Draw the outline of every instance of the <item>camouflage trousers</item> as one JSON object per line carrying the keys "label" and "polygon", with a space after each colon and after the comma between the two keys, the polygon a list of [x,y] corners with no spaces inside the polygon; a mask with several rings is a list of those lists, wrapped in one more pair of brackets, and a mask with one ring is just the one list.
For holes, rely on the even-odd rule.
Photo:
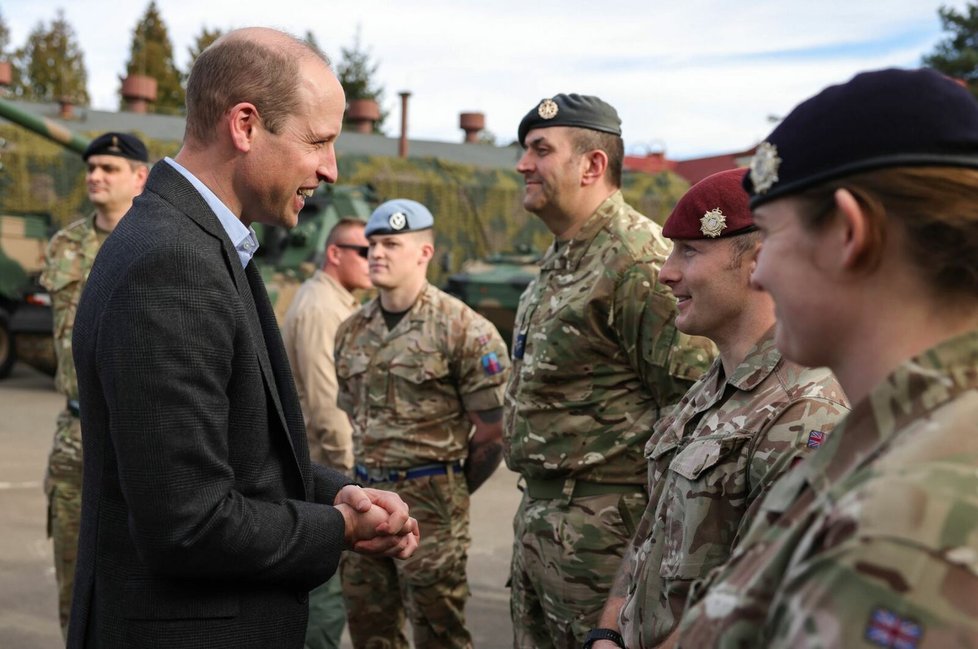
{"label": "camouflage trousers", "polygon": [[402,560],[346,553],[341,564],[341,572],[351,638],[356,649],[407,649],[409,645],[403,630],[405,615],[412,625],[414,646],[420,649],[466,649],[472,647],[471,636],[465,625],[464,608],[469,592],[465,570],[470,539],[469,526],[469,495],[464,478],[460,473],[371,485],[378,488],[396,491],[407,504],[420,526],[421,534],[419,547],[410,559]]}
{"label": "camouflage trousers", "polygon": [[58,590],[59,617],[63,636],[66,638],[71,605],[81,514],[81,475],[80,420],[64,410],[58,418],[51,452],[49,458],[44,487],[48,500],[48,535],[52,538],[55,573]]}
{"label": "camouflage trousers", "polygon": [[346,622],[346,612],[342,593],[340,573],[338,573],[309,593],[309,616],[305,638],[304,649],[339,649],[341,642],[343,628]]}
{"label": "camouflage trousers", "polygon": [[582,646],[588,630],[596,626],[625,551],[647,504],[645,492],[578,497],[569,502],[565,499],[534,499],[525,494],[514,518],[514,541],[511,571],[511,609],[515,649],[577,649]]}
{"label": "camouflage trousers", "polygon": [[81,503],[81,487],[77,481],[57,480],[49,477],[46,483],[48,495],[48,530],[53,542],[53,549],[55,572],[58,589],[58,598],[59,616],[63,637],[67,638],[67,627],[69,621],[80,523]]}

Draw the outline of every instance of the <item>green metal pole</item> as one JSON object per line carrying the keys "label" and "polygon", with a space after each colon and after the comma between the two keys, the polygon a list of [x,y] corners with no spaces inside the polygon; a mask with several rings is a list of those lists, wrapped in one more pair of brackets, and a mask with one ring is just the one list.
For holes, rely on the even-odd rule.
{"label": "green metal pole", "polygon": [[26,128],[44,137],[78,153],[82,154],[91,141],[74,133],[68,129],[51,120],[31,114],[17,107],[10,102],[0,99],[0,116],[16,124]]}

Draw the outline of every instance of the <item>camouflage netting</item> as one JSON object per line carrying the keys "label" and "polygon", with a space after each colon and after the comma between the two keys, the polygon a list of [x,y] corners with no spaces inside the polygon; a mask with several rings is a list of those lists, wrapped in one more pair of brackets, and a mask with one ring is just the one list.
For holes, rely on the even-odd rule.
{"label": "camouflage netting", "polygon": [[[393,198],[410,198],[424,203],[436,217],[436,261],[429,273],[429,278],[440,286],[448,273],[459,270],[463,262],[492,254],[528,250],[542,253],[551,242],[551,235],[542,222],[522,208],[523,179],[515,170],[486,169],[429,158],[408,159],[347,155],[340,159],[340,177],[343,182],[373,185],[381,201]],[[626,174],[623,189],[626,199],[647,215],[661,223],[688,187],[687,183],[675,174],[665,173],[653,176],[644,174]]]}
{"label": "camouflage netting", "polygon": [[[448,273],[458,271],[466,260],[523,249],[541,253],[550,242],[550,234],[540,221],[521,208],[522,178],[515,170],[487,169],[430,158],[396,158],[347,154],[340,158],[340,179],[345,184],[371,184],[381,200],[398,197],[412,198],[426,204],[437,217],[437,253],[429,278],[440,286]],[[84,180],[84,165],[79,155],[15,125],[1,124],[0,135],[6,142],[0,153],[0,212],[38,212],[50,214],[55,226],[60,227],[85,214],[88,209]],[[626,174],[624,192],[627,200],[643,213],[661,223],[688,186],[679,176],[669,173],[656,175]],[[152,161],[176,153],[179,143],[145,139]],[[94,137],[97,133],[85,133],[85,137]]]}
{"label": "camouflage netting", "polygon": [[[0,212],[49,214],[55,227],[61,227],[84,215],[90,209],[85,186],[85,166],[80,155],[28,130],[5,122],[0,127],[0,137],[4,141],[0,151]],[[179,144],[145,139],[152,161],[176,153]],[[100,133],[84,132],[84,137],[93,138]]]}

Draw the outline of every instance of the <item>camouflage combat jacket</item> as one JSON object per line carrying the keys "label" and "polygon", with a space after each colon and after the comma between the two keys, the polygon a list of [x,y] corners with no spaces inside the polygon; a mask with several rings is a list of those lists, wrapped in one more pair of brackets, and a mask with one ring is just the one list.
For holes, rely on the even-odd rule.
{"label": "camouflage combat jacket", "polygon": [[643,648],[659,645],[675,627],[684,608],[690,583],[726,561],[740,529],[746,529],[763,492],[789,467],[799,454],[816,449],[849,408],[841,388],[829,370],[805,368],[784,359],[773,343],[773,328],[762,337],[729,378],[725,377],[722,364],[718,358],[705,376],[689,390],[673,413],[659,421],[646,447],[650,500],[624,561],[629,581],[618,624],[628,647]]}
{"label": "camouflage combat jacket", "polygon": [[[49,243],[46,254],[46,263],[40,281],[50,294],[53,314],[53,334],[57,363],[55,382],[57,390],[73,401],[78,399],[78,389],[71,344],[74,321],[80,298],[100,246],[99,238],[94,225],[95,213],[88,217],[78,220],[56,233]],[[78,420],[65,411],[59,420],[49,460],[49,469],[53,475],[69,475],[77,473],[80,479],[82,463],[82,444]]]}
{"label": "camouflage combat jacket", "polygon": [[374,468],[406,468],[433,463],[448,463],[466,458],[472,425],[466,413],[500,408],[509,369],[506,346],[492,324],[460,301],[428,284],[410,310],[390,332],[386,326],[378,297],[341,324],[337,332],[335,358],[339,385],[338,404],[352,419],[355,462]]}
{"label": "camouflage combat jacket", "polygon": [[978,368],[978,330],[947,341],[904,363],[857,405],[821,449],[775,484],[761,503],[755,522],[725,567],[713,572],[702,587],[698,585],[681,624],[680,646],[688,649],[712,647],[889,647],[905,649],[978,647]]}
{"label": "camouflage combat jacket", "polygon": [[659,269],[671,250],[659,226],[628,206],[617,191],[598,208],[572,240],[551,246],[541,261],[541,272],[521,297],[514,328],[513,371],[506,393],[504,449],[507,465],[524,476],[539,479],[566,478],[624,484],[644,484],[645,466],[642,450],[662,407],[677,402],[692,382],[706,371],[716,351],[709,341],[693,355],[679,351],[689,341],[674,328],[675,300],[668,288],[658,282]]}

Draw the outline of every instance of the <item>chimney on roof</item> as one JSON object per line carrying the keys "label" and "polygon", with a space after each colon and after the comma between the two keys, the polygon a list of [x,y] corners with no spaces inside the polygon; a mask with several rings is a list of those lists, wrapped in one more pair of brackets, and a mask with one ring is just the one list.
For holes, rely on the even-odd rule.
{"label": "chimney on roof", "polygon": [[156,102],[157,97],[157,79],[144,75],[130,75],[122,81],[122,97],[126,104],[126,110],[136,113],[147,113],[149,104]]}
{"label": "chimney on roof", "polygon": [[68,97],[63,97],[58,100],[59,106],[59,118],[66,120],[74,119],[74,105],[72,100]]}
{"label": "chimney on roof", "polygon": [[0,61],[0,85],[4,90],[8,89],[12,84],[12,64],[8,61]]}
{"label": "chimney on roof", "polygon": [[375,122],[380,119],[380,111],[378,103],[372,99],[353,99],[348,102],[348,107],[346,113],[346,121],[350,123],[355,133],[369,134],[372,133]]}
{"label": "chimney on roof", "polygon": [[484,113],[478,112],[462,112],[460,115],[459,127],[465,131],[464,143],[478,143],[479,139],[479,134],[485,127],[485,117]]}
{"label": "chimney on roof", "polygon": [[411,94],[409,91],[402,91],[398,93],[401,98],[401,127],[398,151],[398,156],[402,158],[406,158],[408,154],[407,127],[407,123],[408,100]]}

